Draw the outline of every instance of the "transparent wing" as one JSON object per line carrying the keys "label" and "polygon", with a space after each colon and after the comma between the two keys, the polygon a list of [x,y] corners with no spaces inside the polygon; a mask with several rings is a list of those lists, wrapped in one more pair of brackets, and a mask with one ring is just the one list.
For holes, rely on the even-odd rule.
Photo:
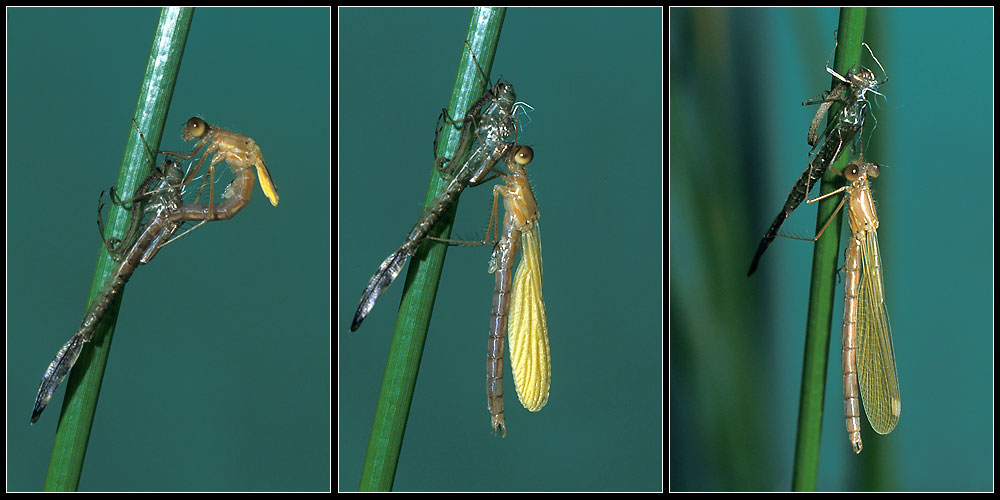
{"label": "transparent wing", "polygon": [[880,434],[886,434],[892,431],[900,417],[901,405],[890,328],[884,300],[884,291],[880,258],[876,231],[872,230],[865,235],[862,244],[862,273],[859,297],[857,365],[860,389],[867,416],[874,430]]}

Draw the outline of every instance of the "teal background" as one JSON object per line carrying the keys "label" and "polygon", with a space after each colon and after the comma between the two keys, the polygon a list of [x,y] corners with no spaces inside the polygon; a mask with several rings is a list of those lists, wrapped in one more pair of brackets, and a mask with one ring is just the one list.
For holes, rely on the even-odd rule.
{"label": "teal background", "polygon": [[[127,287],[80,484],[81,491],[326,490],[330,488],[330,215],[330,9],[197,9],[194,18],[161,148],[186,151],[191,145],[180,140],[181,127],[191,114],[254,138],[262,149],[282,200],[273,208],[257,188],[251,203],[233,220],[208,224],[164,249],[154,261],[138,270]],[[100,242],[95,224],[97,195],[115,181],[159,10],[155,9],[8,9],[7,14],[7,439],[7,489],[14,491],[41,489],[65,389],[61,387],[37,424],[28,426],[33,399],[47,363],[80,324]]]}
{"label": "teal background", "polygon": [[[791,484],[812,244],[780,238],[767,251],[755,276],[745,277],[753,252],[807,162],[806,132],[816,108],[800,106],[802,101],[830,88],[831,78],[825,71],[839,9],[674,9],[670,11],[671,134],[670,165],[670,488],[674,490],[787,490]],[[894,431],[884,437],[863,429],[864,450],[859,457],[851,452],[845,432],[840,355],[843,282],[835,294],[818,484],[820,490],[990,491],[994,485],[993,308],[994,120],[993,9],[870,9],[865,37],[890,76],[873,111],[879,123],[869,144],[866,126],[866,159],[889,165],[872,184],[880,221],[879,236],[902,402],[902,415]],[[802,204],[781,230],[810,237],[815,233],[815,208]],[[880,72],[864,50],[862,63]]]}
{"label": "teal background", "polygon": [[[517,139],[536,149],[528,174],[540,205],[544,263],[544,285],[553,367],[550,401],[542,411],[532,414],[518,404],[508,369],[505,376],[507,438],[491,436],[485,394],[485,354],[493,278],[487,271],[490,247],[450,248],[424,353],[394,486],[396,491],[657,490],[663,488],[663,332],[662,9],[509,9],[490,81],[502,76],[515,84],[518,98],[535,107]],[[339,347],[338,489],[357,489],[404,278],[388,289],[361,328],[352,335],[347,330],[364,286],[383,259],[400,244],[420,213],[432,169],[435,120],[449,99],[471,12],[464,9],[343,9],[339,11],[339,183],[341,246],[337,334]],[[467,239],[482,238],[488,221],[493,190],[480,186],[462,194],[455,235]]]}

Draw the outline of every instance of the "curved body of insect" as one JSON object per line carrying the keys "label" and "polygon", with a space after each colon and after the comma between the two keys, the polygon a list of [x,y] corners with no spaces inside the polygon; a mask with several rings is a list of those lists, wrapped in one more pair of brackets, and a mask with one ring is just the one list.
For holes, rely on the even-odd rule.
{"label": "curved body of insect", "polygon": [[171,220],[167,215],[177,209],[182,200],[180,182],[183,178],[183,172],[177,162],[167,159],[160,170],[154,169],[141,186],[156,186],[148,191],[148,199],[140,203],[143,194],[133,199],[132,211],[139,214],[131,218],[133,224],[138,224],[144,211],[149,210],[153,212],[152,217],[139,232],[130,227],[125,234],[136,233],[134,240],[127,246],[120,243],[129,241],[129,236],[112,247],[110,240],[106,243],[111,253],[120,264],[91,304],[78,330],[53,358],[44,375],[39,388],[30,422],[36,422],[46,407],[55,391],[75,364],[85,344],[90,342],[97,326],[115,299],[121,292],[138,266],[149,262],[181,224]]}
{"label": "curved body of insect", "polygon": [[232,218],[249,203],[252,195],[256,178],[252,168],[233,168],[236,177],[227,187],[223,195],[224,200],[220,203],[194,203],[182,204],[168,214],[169,218],[174,221],[196,221],[227,220]]}
{"label": "curved body of insect", "polygon": [[[505,161],[510,174],[501,175],[507,185],[494,186],[494,216],[497,196],[502,197],[505,211],[502,234],[490,261],[490,271],[496,275],[489,328],[487,358],[487,394],[493,432],[499,428],[506,435],[503,405],[503,360],[505,336],[509,342],[510,355],[516,391],[523,406],[530,411],[538,411],[547,404],[550,382],[551,369],[542,284],[542,267],[538,205],[526,176],[524,165],[531,161],[533,153],[529,147],[520,147],[514,157]],[[513,261],[520,246],[523,260],[514,275]]]}
{"label": "curved body of insect", "polygon": [[[189,184],[210,155],[209,172],[193,204],[189,204],[187,209],[172,216],[173,220],[206,220],[229,219],[249,203],[255,178],[252,169],[256,168],[262,190],[274,207],[278,205],[279,197],[260,150],[252,138],[210,125],[198,117],[192,117],[185,124],[181,137],[186,141],[198,139],[192,152],[187,154],[162,151],[165,154],[183,159],[190,159],[202,152],[202,157],[184,180],[184,184]],[[226,201],[217,205],[214,201],[214,166],[225,161],[237,177],[226,191],[228,195]],[[209,204],[197,204],[206,184],[210,185]]]}

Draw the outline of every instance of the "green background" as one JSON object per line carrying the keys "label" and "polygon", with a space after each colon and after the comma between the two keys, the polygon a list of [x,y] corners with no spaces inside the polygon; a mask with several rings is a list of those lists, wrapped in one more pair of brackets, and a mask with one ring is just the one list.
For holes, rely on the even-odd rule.
{"label": "green background", "polygon": [[[830,87],[831,76],[824,71],[838,17],[838,9],[675,9],[670,11],[671,134],[670,167],[670,488],[676,490],[784,490],[790,487],[801,374],[809,273],[813,247],[809,243],[779,238],[767,251],[755,276],[746,275],[755,247],[807,163],[806,131],[816,109],[800,103]],[[818,482],[819,490],[983,491],[993,489],[993,330],[993,185],[993,9],[877,9],[869,11],[866,39],[890,76],[873,111],[879,123],[872,136],[865,130],[865,159],[888,165],[872,185],[881,226],[878,231],[902,403],[901,418],[893,433],[882,437],[863,427],[864,451],[857,457],[850,449],[845,430],[840,357],[843,281],[835,294]],[[802,204],[781,229],[801,237],[814,235],[816,209]],[[864,50],[862,63],[881,73]]]}
{"label": "green background", "polygon": [[[192,145],[180,140],[181,127],[191,114],[254,138],[261,147],[281,197],[280,206],[272,207],[257,187],[251,203],[232,221],[210,223],[167,247],[150,264],[139,269],[127,287],[80,484],[80,490],[325,490],[330,488],[330,229],[330,22],[328,9],[200,9],[196,10],[161,149],[186,150]],[[156,9],[8,9],[7,14],[8,69],[7,148],[7,489],[36,490],[42,486],[65,388],[60,388],[38,423],[28,426],[33,398],[47,363],[80,324],[100,242],[95,224],[98,193],[114,183],[158,14]]]}
{"label": "green background", "polygon": [[[511,9],[507,13],[490,83],[500,75],[514,83],[519,99],[536,107],[529,120],[523,117],[519,141],[535,147],[535,159],[527,168],[541,210],[545,293],[553,369],[549,404],[534,414],[520,407],[506,366],[506,439],[491,436],[485,393],[485,354],[493,278],[487,271],[490,247],[457,247],[448,253],[394,485],[396,490],[657,490],[662,488],[663,418],[662,264],[663,260],[662,85],[662,9]],[[341,251],[337,332],[340,356],[339,489],[357,488],[402,287],[403,276],[389,288],[357,333],[347,332],[364,285],[383,259],[399,245],[419,214],[433,163],[434,123],[449,96],[469,21],[470,9],[341,9],[339,39]],[[481,186],[462,194],[455,237],[481,238],[488,222],[492,190]]]}

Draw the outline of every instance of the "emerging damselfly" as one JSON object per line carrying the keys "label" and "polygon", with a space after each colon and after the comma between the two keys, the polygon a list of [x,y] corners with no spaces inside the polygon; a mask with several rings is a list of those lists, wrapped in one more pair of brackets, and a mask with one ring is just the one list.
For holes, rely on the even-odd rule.
{"label": "emerging damselfly", "polygon": [[[131,200],[121,201],[112,189],[111,202],[120,205],[131,203],[129,225],[122,239],[110,238],[104,243],[113,259],[120,263],[90,306],[78,331],[58,352],[43,375],[30,422],[36,422],[60,384],[73,367],[86,343],[90,342],[97,327],[138,266],[149,262],[161,248],[208,221],[230,219],[249,203],[256,179],[253,167],[261,174],[261,186],[273,205],[277,205],[278,199],[275,187],[258,148],[252,139],[222,129],[211,127],[198,117],[193,117],[186,122],[183,134],[185,140],[200,139],[191,154],[161,152],[168,156],[191,160],[203,147],[206,151],[199,163],[185,175],[178,161],[168,158],[140,184]],[[215,153],[209,167],[210,172],[193,203],[183,203],[184,187],[195,179],[195,173],[210,153]],[[229,164],[236,177],[225,189],[222,202],[214,204],[214,165],[223,161]],[[171,238],[185,221],[201,221],[180,236]],[[211,182],[209,203],[198,203],[206,182]],[[150,220],[142,224],[147,215]],[[99,203],[99,228],[101,220]]]}
{"label": "emerging damselfly", "polygon": [[[547,403],[550,372],[547,330],[541,286],[541,254],[537,204],[527,179],[524,167],[533,157],[532,148],[516,144],[517,128],[516,115],[520,107],[531,107],[516,100],[513,84],[500,80],[469,106],[462,121],[452,120],[445,109],[442,114],[446,125],[461,125],[458,146],[452,159],[435,157],[435,167],[447,182],[414,225],[402,246],[384,260],[367,285],[351,326],[351,332],[356,330],[384,291],[398,275],[406,261],[426,238],[447,242],[456,242],[430,235],[431,230],[465,187],[478,185],[501,176],[507,186],[494,186],[494,197],[489,228],[499,229],[500,221],[497,215],[497,199],[503,197],[506,212],[503,237],[497,241],[490,263],[490,272],[495,273],[496,286],[490,323],[487,357],[488,408],[494,433],[498,427],[506,434],[503,412],[503,351],[510,324],[511,357],[515,383],[522,404],[531,411],[539,411]],[[512,281],[513,262],[518,247],[522,247],[522,263]],[[467,159],[463,159],[463,150],[478,141]],[[506,170],[497,166],[502,160]],[[473,244],[487,244],[485,240]]]}
{"label": "emerging damselfly", "polygon": [[[747,275],[753,275],[763,254],[776,236],[781,225],[801,203],[830,166],[846,151],[858,151],[865,117],[871,105],[867,98],[868,93],[880,94],[876,89],[888,80],[887,76],[879,82],[872,71],[865,68],[851,72],[845,77],[830,68],[828,59],[825,70],[841,81],[832,90],[809,100],[803,101],[803,105],[821,104],[809,127],[807,142],[814,147],[809,152],[810,161],[790,192],[783,207],[763,237],[755,253]],[[821,136],[816,133],[820,123],[833,104],[838,102],[843,103],[843,108],[831,120]],[[867,44],[863,43],[878,65],[883,68]],[[818,147],[818,152],[812,156]]]}
{"label": "emerging damselfly", "polygon": [[811,203],[842,192],[846,192],[837,210],[847,204],[851,236],[845,251],[844,310],[842,357],[846,425],[851,446],[855,453],[861,453],[862,447],[858,385],[870,424],[878,434],[887,434],[893,430],[900,416],[901,406],[891,333],[885,303],[881,259],[877,237],[878,219],[873,202],[868,179],[877,177],[880,172],[880,165],[859,159],[849,164],[843,173],[849,184],[807,202]]}

